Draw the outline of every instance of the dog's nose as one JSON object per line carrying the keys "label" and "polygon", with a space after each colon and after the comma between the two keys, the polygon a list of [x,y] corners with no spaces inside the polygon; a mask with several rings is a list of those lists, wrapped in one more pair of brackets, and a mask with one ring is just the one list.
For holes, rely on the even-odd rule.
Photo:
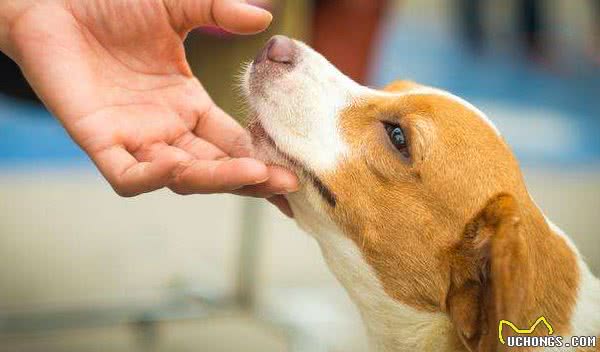
{"label": "dog's nose", "polygon": [[267,60],[278,63],[287,64],[291,64],[294,62],[295,50],[295,44],[290,38],[280,35],[276,35],[269,40],[255,58],[254,63],[257,64]]}

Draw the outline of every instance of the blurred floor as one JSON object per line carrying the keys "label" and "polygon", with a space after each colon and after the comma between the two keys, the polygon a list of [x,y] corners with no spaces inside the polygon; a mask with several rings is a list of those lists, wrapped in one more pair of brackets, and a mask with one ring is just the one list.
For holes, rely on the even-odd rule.
{"label": "blurred floor", "polygon": [[157,328],[156,335],[148,340],[132,326],[98,328],[92,329],[79,329],[34,335],[17,335],[0,337],[0,352],[93,352],[97,351],[126,352],[150,352],[154,351],[173,352],[199,351],[222,352],[238,351],[257,352],[285,351],[285,340],[282,335],[268,331],[263,327],[253,323],[249,318],[242,316],[223,317],[200,322],[189,321],[160,324]]}

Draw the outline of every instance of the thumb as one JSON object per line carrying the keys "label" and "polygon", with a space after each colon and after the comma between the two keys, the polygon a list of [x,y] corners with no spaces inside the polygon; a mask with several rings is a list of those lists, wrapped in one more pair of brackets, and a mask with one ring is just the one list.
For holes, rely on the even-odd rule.
{"label": "thumb", "polygon": [[249,4],[244,0],[163,0],[168,11],[171,22],[177,31],[186,32],[196,27],[209,25],[218,27],[230,32],[238,34],[251,34],[263,31],[268,27],[272,19],[271,13],[261,8]]}

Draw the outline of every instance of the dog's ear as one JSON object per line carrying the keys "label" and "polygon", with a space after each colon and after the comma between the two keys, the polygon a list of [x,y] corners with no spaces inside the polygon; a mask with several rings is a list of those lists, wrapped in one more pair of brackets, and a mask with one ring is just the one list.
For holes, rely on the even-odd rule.
{"label": "dog's ear", "polygon": [[451,251],[451,263],[450,286],[446,302],[446,308],[461,340],[470,351],[485,352],[499,351],[503,348],[498,339],[499,320],[513,320],[517,324],[519,312],[524,306],[524,302],[529,293],[529,277],[530,271],[526,243],[519,228],[519,211],[515,198],[506,194],[501,194],[492,198],[485,206],[466,226],[461,240]]}
{"label": "dog's ear", "polygon": [[406,80],[398,80],[390,83],[382,89],[385,91],[390,92],[400,92],[409,90],[415,88],[420,87],[420,85],[412,81]]}

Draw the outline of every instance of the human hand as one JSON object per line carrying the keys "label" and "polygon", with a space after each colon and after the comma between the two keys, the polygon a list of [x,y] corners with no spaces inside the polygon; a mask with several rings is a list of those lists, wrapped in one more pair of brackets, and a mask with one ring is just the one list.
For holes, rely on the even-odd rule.
{"label": "human hand", "polygon": [[71,136],[91,158],[118,194],[132,196],[166,187],[180,194],[225,192],[264,197],[296,191],[297,178],[287,170],[268,166],[253,158],[250,137],[234,120],[215,105],[188,67],[182,42],[189,30],[200,25],[214,25],[234,33],[254,33],[264,30],[271,22],[271,15],[266,11],[237,0],[0,0],[0,13],[4,9],[5,26],[0,25],[0,49],[7,52],[20,66],[35,91],[64,126]]}

